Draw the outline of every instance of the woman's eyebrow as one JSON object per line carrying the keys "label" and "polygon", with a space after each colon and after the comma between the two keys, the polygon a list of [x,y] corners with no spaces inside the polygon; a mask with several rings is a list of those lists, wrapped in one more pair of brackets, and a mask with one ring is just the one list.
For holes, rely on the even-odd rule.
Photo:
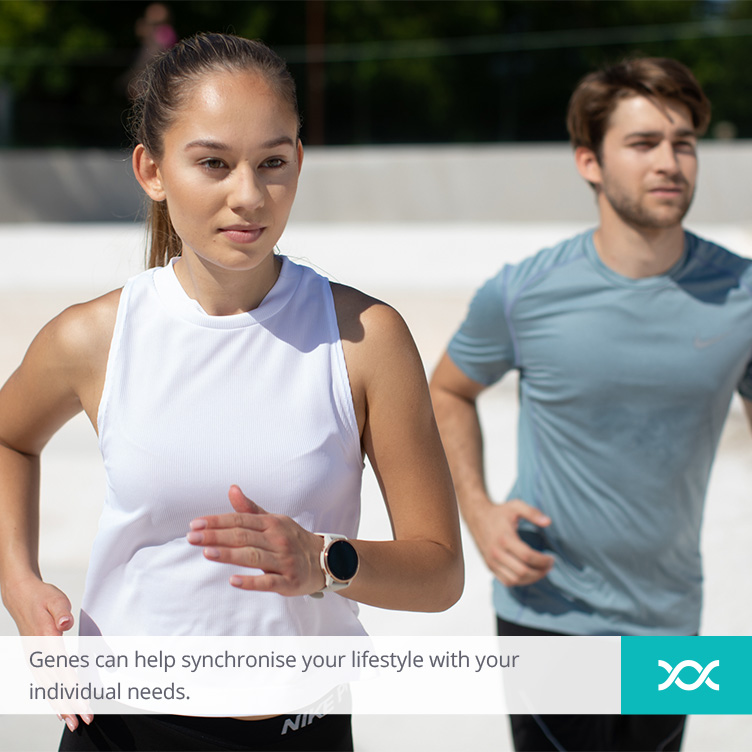
{"label": "woman's eyebrow", "polygon": [[281,136],[266,142],[262,144],[262,148],[274,148],[278,146],[288,145],[294,147],[296,142],[290,137],[285,135],[286,136]]}
{"label": "woman's eyebrow", "polygon": [[198,139],[188,143],[185,147],[185,150],[198,147],[220,151],[228,151],[230,147],[223,143],[209,139]]}
{"label": "woman's eyebrow", "polygon": [[[221,142],[210,139],[197,139],[190,142],[185,146],[185,151],[194,148],[204,148],[219,151],[229,151],[231,147]],[[280,136],[261,144],[261,148],[266,149],[284,145],[295,146],[293,139],[288,136]]]}

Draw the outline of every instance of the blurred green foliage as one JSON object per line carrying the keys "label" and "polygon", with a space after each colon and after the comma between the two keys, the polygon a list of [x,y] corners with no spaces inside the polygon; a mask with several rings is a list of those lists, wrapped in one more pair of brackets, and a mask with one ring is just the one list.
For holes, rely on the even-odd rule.
{"label": "blurred green foliage", "polygon": [[[569,94],[579,78],[593,68],[627,55],[640,54],[676,57],[693,68],[714,104],[714,122],[730,122],[740,137],[752,138],[752,99],[745,94],[752,65],[752,0],[325,0],[323,46],[314,49],[324,60],[324,94],[315,102],[308,102],[307,32],[316,0],[184,0],[167,3],[179,37],[202,31],[228,31],[264,40],[285,56],[298,83],[306,137],[306,113],[322,112],[325,144],[527,141],[565,140],[564,114]],[[6,143],[16,146],[124,146],[128,139],[122,126],[128,73],[140,49],[134,26],[149,3],[135,0],[0,0],[0,92],[6,118]]]}

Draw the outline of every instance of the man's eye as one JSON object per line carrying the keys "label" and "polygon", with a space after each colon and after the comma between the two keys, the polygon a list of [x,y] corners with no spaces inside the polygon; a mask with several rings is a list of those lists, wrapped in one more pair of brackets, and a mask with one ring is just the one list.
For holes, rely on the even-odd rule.
{"label": "man's eye", "polygon": [[675,149],[683,153],[687,153],[694,154],[696,148],[694,143],[689,141],[680,141],[682,142],[677,142],[674,146]]}

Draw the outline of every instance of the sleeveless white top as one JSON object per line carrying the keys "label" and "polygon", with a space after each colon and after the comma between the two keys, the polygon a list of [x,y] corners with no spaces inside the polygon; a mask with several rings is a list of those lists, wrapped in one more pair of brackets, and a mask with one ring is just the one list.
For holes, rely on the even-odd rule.
{"label": "sleeveless white top", "polygon": [[99,442],[107,478],[106,500],[92,552],[82,610],[81,633],[111,635],[363,635],[355,603],[333,592],[321,599],[242,591],[227,583],[232,573],[255,574],[256,570],[210,561],[185,538],[194,517],[233,511],[226,494],[233,483],[268,512],[289,515],[308,531],[340,533],[354,538],[359,524],[362,459],[360,440],[329,281],[310,269],[283,257],[280,278],[258,308],[245,314],[211,317],[182,289],[171,265],[146,271],[129,280],[122,291],[98,417]]}

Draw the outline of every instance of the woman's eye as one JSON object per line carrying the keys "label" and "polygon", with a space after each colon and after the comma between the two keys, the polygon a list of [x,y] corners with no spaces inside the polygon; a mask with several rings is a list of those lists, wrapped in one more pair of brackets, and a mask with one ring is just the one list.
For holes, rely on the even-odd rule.
{"label": "woman's eye", "polygon": [[226,167],[225,163],[222,160],[214,158],[211,158],[200,161],[201,166],[209,170],[217,170],[222,169]]}
{"label": "woman's eye", "polygon": [[262,163],[262,167],[274,169],[283,167],[286,163],[285,159],[275,157],[267,160]]}

